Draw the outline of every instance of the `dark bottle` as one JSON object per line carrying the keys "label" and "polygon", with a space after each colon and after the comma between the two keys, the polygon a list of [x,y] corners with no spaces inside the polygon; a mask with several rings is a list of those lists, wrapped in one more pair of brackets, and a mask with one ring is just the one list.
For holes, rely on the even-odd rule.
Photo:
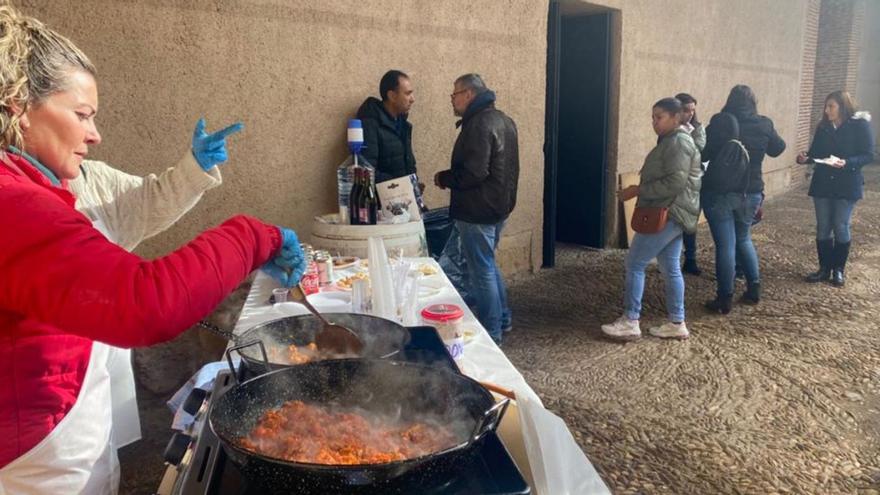
{"label": "dark bottle", "polygon": [[378,197],[374,183],[372,179],[372,174],[367,170],[364,175],[365,190],[363,194],[364,200],[364,207],[366,211],[366,224],[371,225],[377,224],[378,216],[378,205],[379,207]]}
{"label": "dark bottle", "polygon": [[370,186],[369,173],[366,169],[362,169],[361,174],[361,182],[362,186],[358,202],[359,207],[360,223],[362,225],[370,225],[369,202],[368,203],[369,193],[368,191]]}
{"label": "dark bottle", "polygon": [[353,181],[352,187],[350,192],[348,205],[349,209],[349,217],[351,225],[361,225],[360,217],[360,198],[362,197],[363,189],[363,179],[363,168],[355,166],[353,169],[352,177]]}
{"label": "dark bottle", "polygon": [[370,174],[366,169],[360,168],[360,184],[361,186],[357,200],[359,225],[370,225],[369,200]]}

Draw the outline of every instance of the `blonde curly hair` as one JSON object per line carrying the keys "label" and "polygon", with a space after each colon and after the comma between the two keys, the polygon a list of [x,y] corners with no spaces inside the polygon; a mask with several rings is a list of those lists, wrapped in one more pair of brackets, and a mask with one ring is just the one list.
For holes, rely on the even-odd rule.
{"label": "blonde curly hair", "polygon": [[0,150],[13,145],[23,150],[24,142],[20,120],[23,113],[32,105],[37,105],[51,95],[66,89],[69,76],[72,71],[83,70],[96,77],[96,69],[87,56],[68,39],[50,29],[37,19],[20,13],[6,1],[0,1]]}

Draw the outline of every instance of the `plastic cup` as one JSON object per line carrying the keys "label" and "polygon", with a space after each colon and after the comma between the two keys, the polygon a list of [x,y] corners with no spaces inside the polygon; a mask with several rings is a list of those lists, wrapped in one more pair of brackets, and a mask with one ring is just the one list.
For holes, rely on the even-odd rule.
{"label": "plastic cup", "polygon": [[464,339],[461,324],[464,314],[463,310],[459,306],[451,304],[434,304],[424,308],[421,313],[424,324],[435,327],[443,342],[453,359],[459,360],[463,355],[464,349]]}
{"label": "plastic cup", "polygon": [[289,290],[288,288],[275,288],[272,292],[274,299],[275,303],[280,303],[287,302],[288,298]]}
{"label": "plastic cup", "polygon": [[371,309],[371,301],[370,288],[367,281],[362,279],[357,279],[352,282],[351,301],[353,313],[364,314],[370,313]]}

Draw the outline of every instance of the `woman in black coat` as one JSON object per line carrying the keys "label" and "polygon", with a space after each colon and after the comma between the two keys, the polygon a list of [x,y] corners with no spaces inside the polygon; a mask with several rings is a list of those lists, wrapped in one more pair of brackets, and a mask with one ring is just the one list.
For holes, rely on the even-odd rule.
{"label": "woman in black coat", "polygon": [[818,124],[809,152],[797,155],[798,164],[815,163],[815,169],[810,183],[809,194],[814,200],[817,223],[816,244],[820,270],[807,276],[805,281],[813,283],[830,280],[833,285],[839,287],[845,284],[844,271],[851,243],[850,222],[856,202],[861,199],[864,180],[861,169],[874,160],[874,136],[870,123],[870,113],[857,111],[851,94],[844,91],[835,91],[826,97],[823,120]]}
{"label": "woman in black coat", "polygon": [[762,177],[762,166],[765,156],[777,157],[785,150],[786,144],[776,131],[771,119],[757,113],[757,99],[752,89],[745,85],[737,85],[731,89],[726,104],[720,113],[713,116],[707,129],[707,142],[702,154],[702,160],[709,163],[709,168],[721,149],[730,139],[738,137],[749,156],[748,169],[740,190],[734,192],[713,190],[704,182],[701,194],[701,203],[715,243],[716,261],[716,298],[704,304],[709,310],[724,314],[730,313],[735,283],[735,264],[740,263],[746,276],[747,288],[740,301],[747,304],[756,304],[760,301],[761,287],[758,255],[751,238],[751,229],[756,213],[763,200],[764,183]]}

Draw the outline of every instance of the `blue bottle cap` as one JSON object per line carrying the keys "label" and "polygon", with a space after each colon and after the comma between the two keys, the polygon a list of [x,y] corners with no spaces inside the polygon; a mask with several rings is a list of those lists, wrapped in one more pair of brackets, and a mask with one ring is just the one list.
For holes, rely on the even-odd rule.
{"label": "blue bottle cap", "polygon": [[362,128],[362,123],[360,119],[349,119],[348,124],[348,128]]}

